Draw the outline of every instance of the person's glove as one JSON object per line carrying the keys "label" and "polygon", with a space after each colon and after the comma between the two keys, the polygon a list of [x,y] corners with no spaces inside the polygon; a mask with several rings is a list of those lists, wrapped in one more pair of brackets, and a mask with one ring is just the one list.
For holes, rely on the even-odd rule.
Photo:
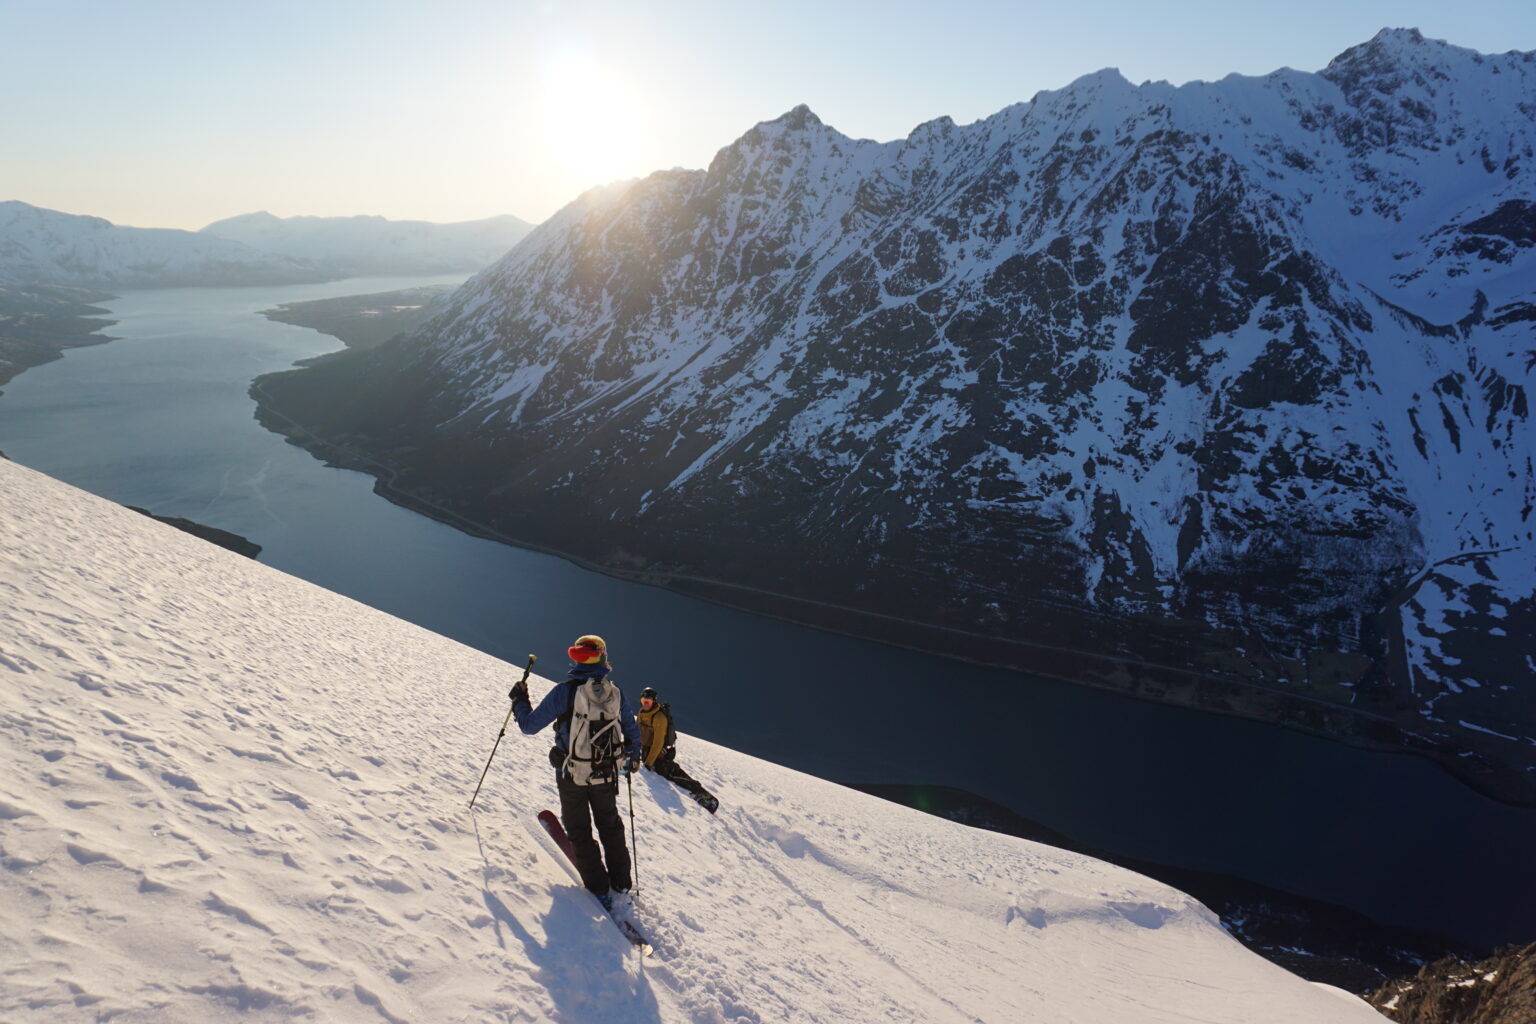
{"label": "person's glove", "polygon": [[520,680],[513,685],[509,693],[509,699],[515,703],[519,700],[525,701],[529,701],[529,692],[525,681]]}
{"label": "person's glove", "polygon": [[626,777],[638,771],[640,764],[639,758],[630,758],[621,768],[621,773]]}

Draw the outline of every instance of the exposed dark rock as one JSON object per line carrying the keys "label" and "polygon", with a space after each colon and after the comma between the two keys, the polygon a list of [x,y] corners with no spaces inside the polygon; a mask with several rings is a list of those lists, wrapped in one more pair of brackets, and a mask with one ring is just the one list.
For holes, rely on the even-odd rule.
{"label": "exposed dark rock", "polygon": [[1462,234],[1496,236],[1509,241],[1521,248],[1528,248],[1536,244],[1536,201],[1526,200],[1510,200],[1500,204],[1491,214],[1466,223],[1461,229]]}
{"label": "exposed dark rock", "polygon": [[145,509],[134,506],[125,506],[132,510],[209,542],[250,558],[256,558],[262,550],[260,546],[239,535],[180,517],[169,517],[157,515]]}
{"label": "exposed dark rock", "polygon": [[1472,961],[1457,957],[1446,957],[1424,967],[1410,978],[1390,982],[1366,996],[1368,1002],[1391,1020],[1406,1024],[1531,1024],[1536,1021],[1536,943],[1507,947],[1484,959]]}

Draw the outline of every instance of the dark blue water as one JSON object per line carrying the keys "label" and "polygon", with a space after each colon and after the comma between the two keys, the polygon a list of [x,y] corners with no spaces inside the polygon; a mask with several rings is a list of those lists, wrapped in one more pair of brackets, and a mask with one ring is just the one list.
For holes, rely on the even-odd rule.
{"label": "dark blue water", "polygon": [[[673,703],[684,731],[832,780],[950,785],[976,792],[1090,846],[1162,863],[1231,874],[1361,910],[1381,921],[1434,929],[1480,943],[1536,939],[1536,811],[1502,806],[1471,791],[1425,760],[1359,750],[1276,727],[1145,703],[1014,673],[989,671],[758,617],[585,571],[558,558],[477,539],[375,497],[369,476],[325,466],[254,422],[250,379],[338,346],[327,337],[255,315],[276,303],[378,291],[431,281],[374,279],[303,287],[136,292],[109,303],[120,339],[23,373],[0,396],[0,445],[13,459],[110,499],[232,530],[263,546],[263,562],[521,665],[532,652],[550,675],[564,669],[563,648],[581,633],[598,632],[609,641],[619,680],[630,692],[651,684]],[[505,712],[505,692],[485,693],[486,729]],[[486,752],[475,744],[464,751],[470,781]]]}

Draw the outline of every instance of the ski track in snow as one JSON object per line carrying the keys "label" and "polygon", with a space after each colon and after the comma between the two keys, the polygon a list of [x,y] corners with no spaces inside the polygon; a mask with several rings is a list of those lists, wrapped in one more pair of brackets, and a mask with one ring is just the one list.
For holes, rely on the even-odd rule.
{"label": "ski track in snow", "polygon": [[473,813],[467,801],[493,744],[517,668],[0,460],[0,1010],[4,1022],[440,1021],[697,1022],[1267,1022],[1381,1020],[1354,997],[1300,980],[1245,950],[1190,896],[1087,857],[952,824],[685,735],[681,758],[723,801],[716,818],[648,772],[634,780],[639,921],[658,951],[643,962],[529,830],[536,812],[557,805],[545,737],[507,732]]}

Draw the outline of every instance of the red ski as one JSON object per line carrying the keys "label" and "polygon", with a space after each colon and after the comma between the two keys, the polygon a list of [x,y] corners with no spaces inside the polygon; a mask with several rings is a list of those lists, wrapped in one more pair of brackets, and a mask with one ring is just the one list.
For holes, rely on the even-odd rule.
{"label": "red ski", "polygon": [[555,841],[572,865],[575,865],[574,851],[568,836],[557,816],[551,810],[543,810],[538,815],[538,819],[545,829]]}
{"label": "red ski", "polygon": [[[538,820],[566,858],[568,872],[580,885],[580,878],[575,869],[574,851],[569,838],[561,822],[553,812],[546,809],[538,813]],[[644,956],[649,957],[654,954],[654,948],[631,920],[614,916],[604,911],[627,940],[637,947]]]}

